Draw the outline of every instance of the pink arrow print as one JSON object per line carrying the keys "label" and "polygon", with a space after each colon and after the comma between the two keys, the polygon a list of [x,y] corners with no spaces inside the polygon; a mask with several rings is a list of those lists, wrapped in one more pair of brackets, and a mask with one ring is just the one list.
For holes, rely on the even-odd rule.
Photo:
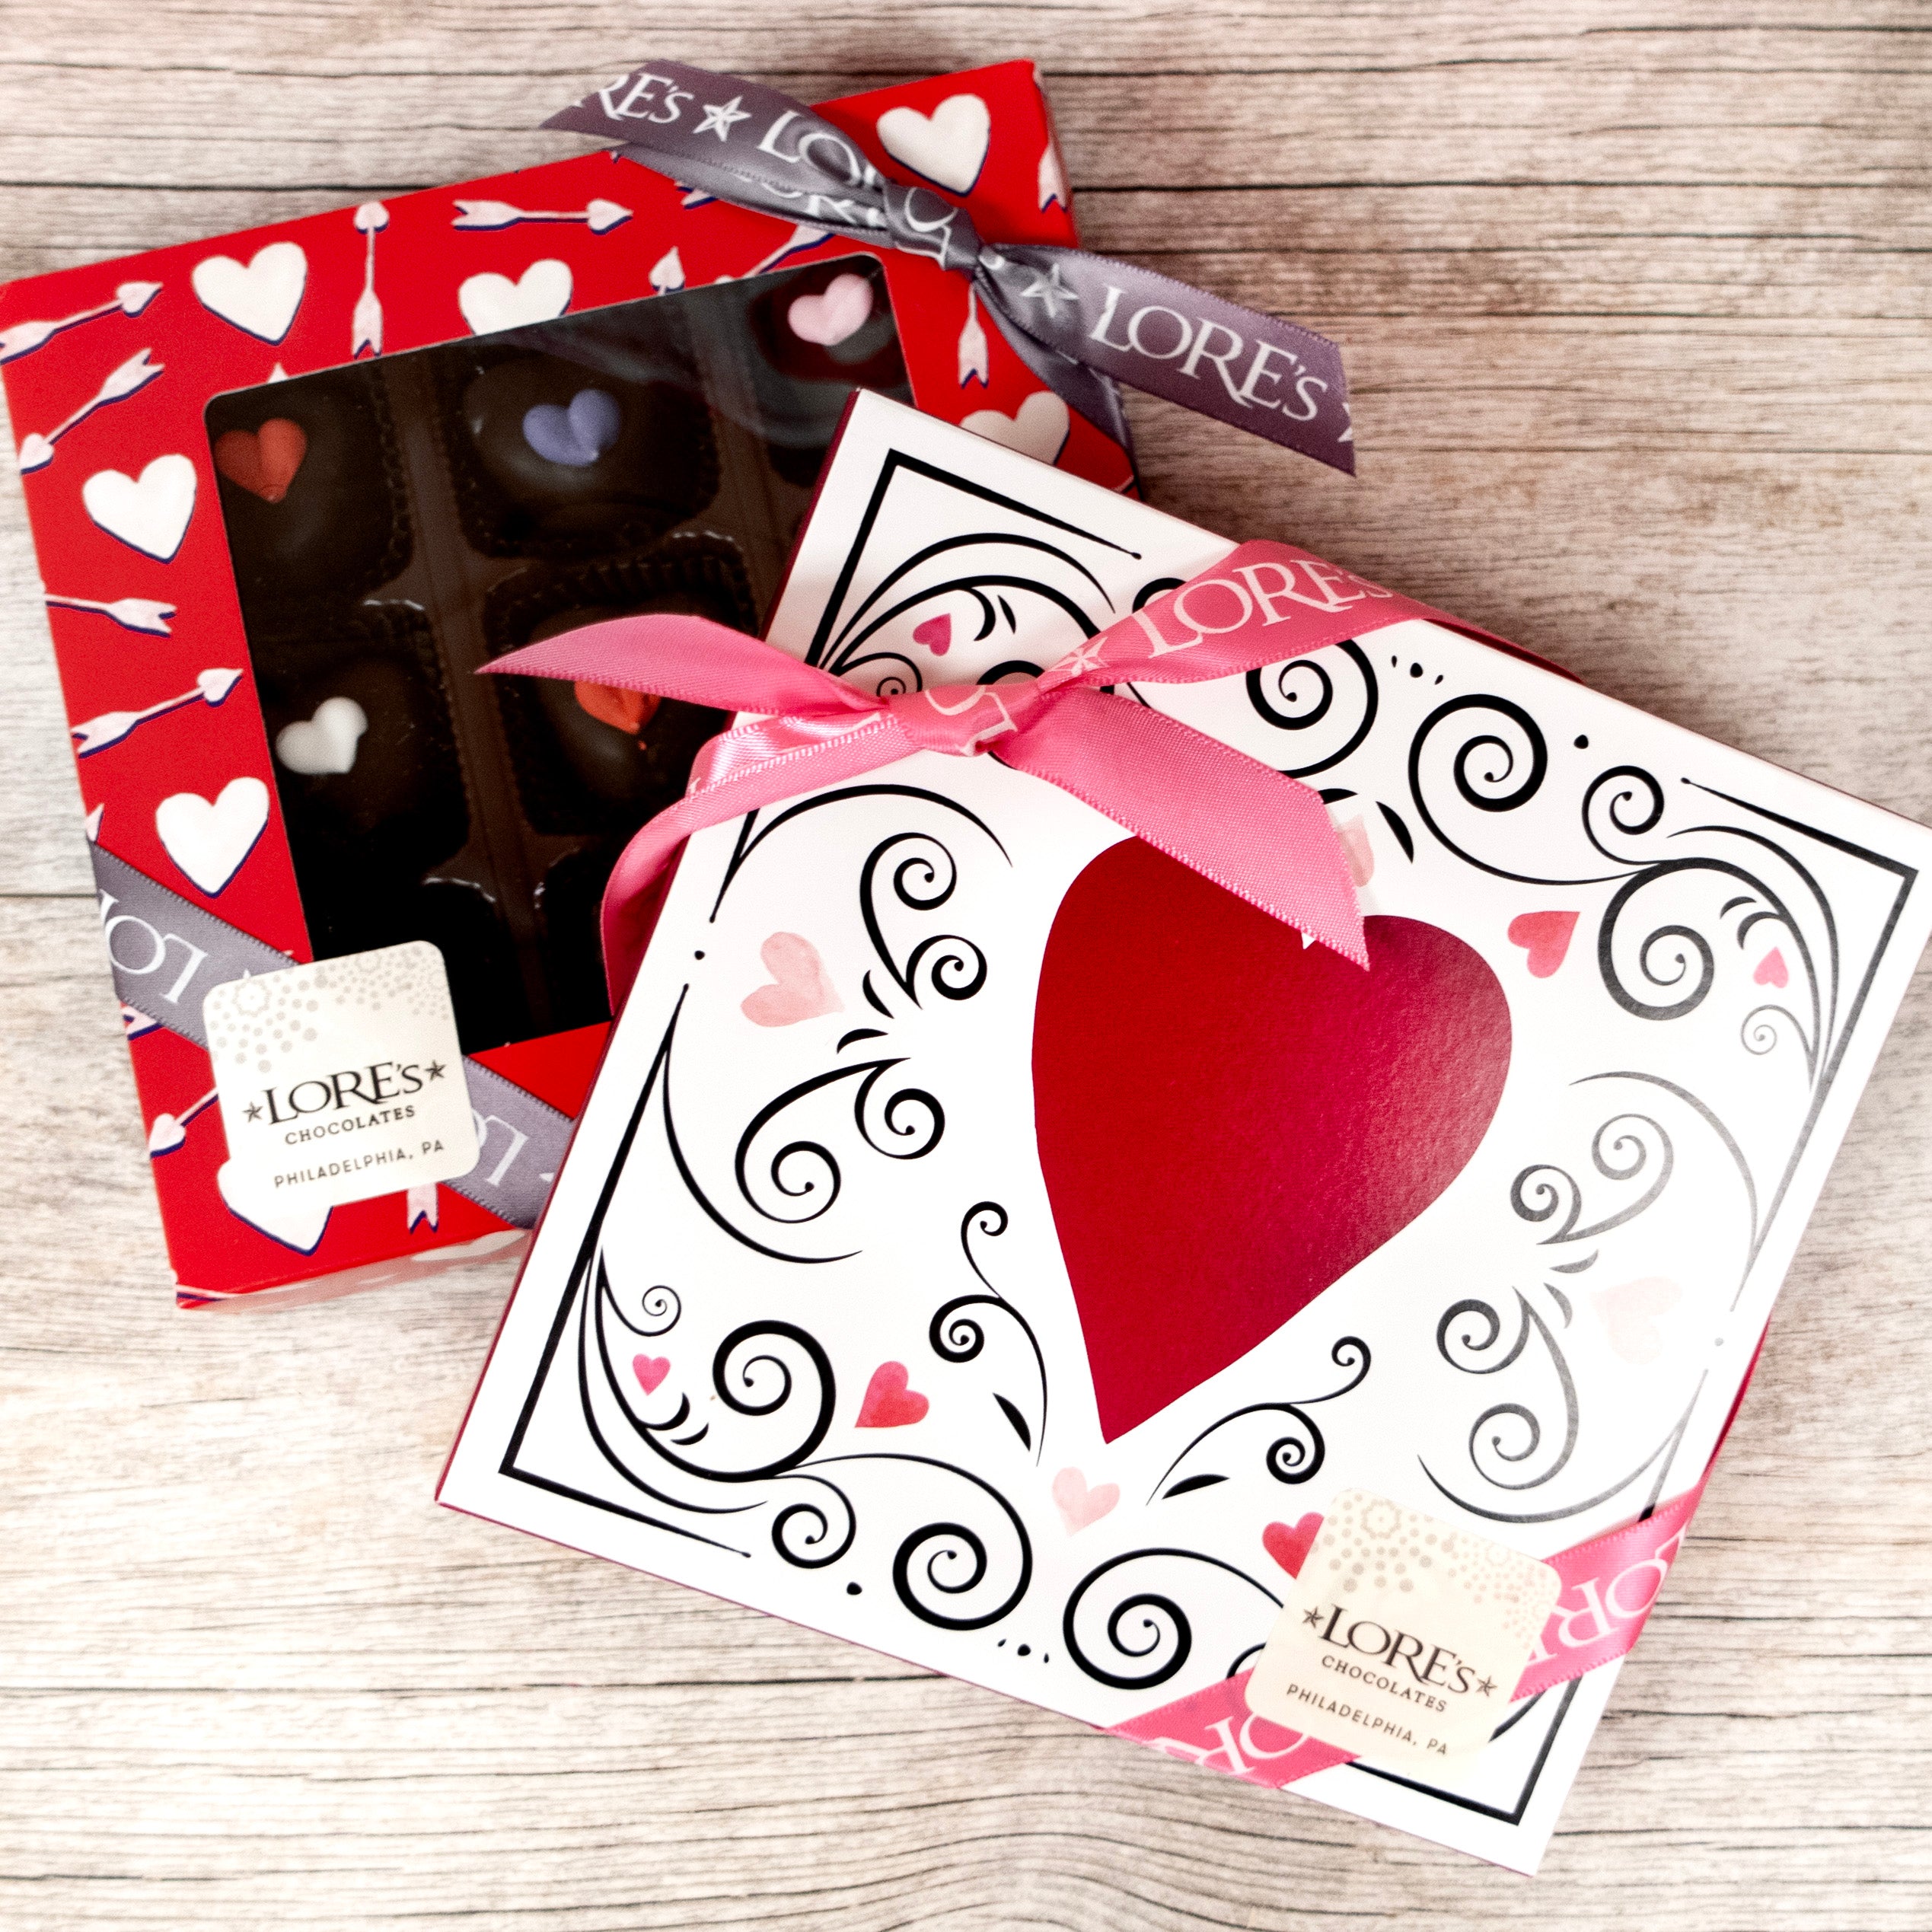
{"label": "pink arrow print", "polygon": [[23,475],[43,468],[55,459],[56,441],[101,407],[133,395],[163,373],[165,366],[150,362],[151,349],[144,347],[109,374],[94,396],[47,433],[30,433],[21,444],[17,461]]}
{"label": "pink arrow print", "polygon": [[118,285],[112,301],[54,320],[23,321],[0,330],[0,362],[8,362],[36,350],[59,333],[116,312],[131,316],[139,315],[163,286],[160,282],[128,282]]}
{"label": "pink arrow print", "polygon": [[214,668],[200,672],[193,689],[143,709],[110,712],[70,727],[77,757],[86,758],[120,742],[143,723],[196,703],[206,702],[212,708],[221,706],[243,675],[238,669]]}
{"label": "pink arrow print", "polygon": [[608,200],[593,198],[583,209],[567,211],[526,210],[498,200],[458,199],[454,205],[458,211],[451,224],[455,228],[470,230],[499,230],[521,222],[583,222],[596,234],[607,232],[632,218],[633,210]]}
{"label": "pink arrow print", "polygon": [[178,1114],[164,1111],[157,1115],[149,1128],[147,1147],[151,1159],[159,1158],[178,1149],[186,1141],[187,1127],[217,1099],[217,1089],[212,1089]]}
{"label": "pink arrow print", "polygon": [[169,620],[175,614],[177,607],[172,604],[141,598],[126,598],[107,601],[46,593],[44,600],[49,606],[105,615],[125,630],[165,636],[171,634]]}
{"label": "pink arrow print", "polygon": [[390,218],[387,208],[378,201],[360,204],[354,212],[354,225],[367,241],[363,286],[352,313],[351,360],[355,359],[366,349],[376,355],[381,354],[384,319],[381,304],[375,289],[375,235],[387,226]]}

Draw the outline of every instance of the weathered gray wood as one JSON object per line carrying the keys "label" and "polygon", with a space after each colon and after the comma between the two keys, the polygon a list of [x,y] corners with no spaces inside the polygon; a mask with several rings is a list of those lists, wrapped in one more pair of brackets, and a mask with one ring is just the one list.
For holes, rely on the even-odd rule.
{"label": "weathered gray wood", "polygon": [[[1531,1885],[1307,1804],[1219,1781],[870,1654],[435,1510],[428,1497],[508,1283],[497,1267],[288,1313],[177,1316],[88,891],[75,790],[17,487],[0,485],[0,634],[11,703],[0,744],[0,1197],[8,1216],[0,1381],[0,1921],[21,1927],[393,1926],[430,1918],[536,1928],[1052,1925],[1100,1932],[1337,1925],[1912,1928],[1932,1924],[1932,1420],[1923,1279],[1932,1240],[1932,990],[1921,974],[1802,1249],[1751,1398],[1652,1631],[1626,1669],[1541,1878]],[[775,78],[805,94],[1022,53],[1046,69],[1089,239],[1337,333],[1357,381],[1364,475],[1355,486],[1156,403],[1135,406],[1150,493],[1179,512],[1231,531],[1284,534],[1541,648],[1618,695],[1919,817],[1930,817],[1932,352],[1927,352],[1932,36],[1908,0],[1871,0],[1853,21],[1819,0],[1624,8],[1598,0],[1483,5],[885,5],[862,14],[722,0],[692,19],[664,5],[383,5],[14,2],[0,32],[0,277],[27,274],[554,156],[541,112],[653,49]]]}

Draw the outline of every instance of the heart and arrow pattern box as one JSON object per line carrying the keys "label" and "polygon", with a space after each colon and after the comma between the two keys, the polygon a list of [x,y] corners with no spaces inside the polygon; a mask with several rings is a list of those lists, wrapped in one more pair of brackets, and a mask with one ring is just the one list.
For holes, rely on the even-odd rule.
{"label": "heart and arrow pattern box", "polygon": [[[1296,1745],[1242,1709],[1190,1728],[1187,1713],[1252,1667],[1326,1511],[1357,1490],[1540,1561],[1584,1548],[1692,1490],[1713,1456],[1816,1193],[1931,926],[1925,829],[1656,719],[1522,658],[1414,620],[1240,677],[1123,691],[1321,790],[1359,884],[1372,967],[1366,973],[1137,840],[1067,793],[993,760],[927,752],[690,839],[445,1478],[445,1503],[727,1596],[1267,1783]],[[773,643],[870,690],[1033,672],[1229,553],[1228,541],[864,394],[856,399],[768,633]],[[1299,1793],[1526,1870],[1535,1868],[1618,1672],[1614,1660],[1516,1699],[1471,1763],[1436,1776],[1362,1756],[1296,1781]],[[1591,1619],[1641,1619],[1669,1553],[1560,1608],[1545,1646],[1598,1642]],[[1348,585],[1334,571],[1299,589],[1333,601]]]}
{"label": "heart and arrow pattern box", "polygon": [[[847,396],[860,386],[917,404],[1114,489],[1132,486],[1128,454],[1044,387],[979,311],[967,281],[925,260],[745,212],[604,152],[12,285],[0,292],[0,355],[170,1252],[185,1301],[299,1283],[367,1283],[518,1241],[539,1211],[607,1029],[595,913],[611,863],[636,825],[681,793],[694,750],[724,722],[716,713],[591,687],[544,688],[472,675],[489,658],[582,623],[642,610],[694,612],[750,630],[764,621]],[[225,980],[426,941],[445,966],[481,1153],[448,1183],[335,1202],[278,1197],[229,1156],[200,1011],[203,994]],[[987,236],[1070,244],[1076,240],[1050,118],[1030,65],[1019,62],[853,97],[824,109],[886,174],[956,196]]]}

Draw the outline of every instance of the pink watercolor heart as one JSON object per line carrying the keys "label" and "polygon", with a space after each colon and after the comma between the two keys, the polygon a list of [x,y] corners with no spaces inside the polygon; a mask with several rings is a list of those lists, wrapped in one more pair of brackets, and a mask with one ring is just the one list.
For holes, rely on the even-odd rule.
{"label": "pink watercolor heart", "polygon": [[1117,1484],[1102,1484],[1089,1488],[1080,1469],[1070,1467],[1062,1469],[1054,1479],[1051,1493],[1070,1535],[1076,1533],[1109,1513],[1119,1502],[1120,1492]]}
{"label": "pink watercolor heart", "polygon": [[654,1392],[668,1374],[671,1364],[668,1358],[653,1358],[641,1353],[634,1357],[632,1366],[637,1380],[647,1395]]}
{"label": "pink watercolor heart", "polygon": [[1363,821],[1358,815],[1343,822],[1336,829],[1343,847],[1353,882],[1359,890],[1367,886],[1374,875],[1376,860],[1373,848]]}
{"label": "pink watercolor heart", "polygon": [[1312,1512],[1303,1515],[1293,1527],[1279,1522],[1271,1522],[1264,1529],[1261,1539],[1266,1552],[1290,1575],[1297,1577],[1323,1520],[1320,1513]]}
{"label": "pink watercolor heart", "polygon": [[791,303],[786,315],[793,333],[804,340],[829,348],[850,337],[869,319],[875,304],[872,284],[865,276],[848,273],[836,276],[821,294],[799,296]]}
{"label": "pink watercolor heart", "polygon": [[1664,1353],[1664,1337],[1655,1318],[1667,1313],[1682,1299],[1683,1290],[1675,1281],[1663,1277],[1647,1277],[1618,1285],[1599,1293],[1593,1299],[1598,1312],[1605,1324],[1612,1351],[1625,1360],[1640,1366],[1658,1361]]}
{"label": "pink watercolor heart", "polygon": [[776,933],[770,936],[762,944],[760,958],[773,977],[772,983],[757,987],[741,1003],[741,1010],[754,1024],[765,1027],[781,1027],[843,1010],[843,1003],[826,974],[821,957],[810,942],[796,933]]}
{"label": "pink watercolor heart", "polygon": [[950,649],[952,627],[950,614],[942,613],[924,621],[915,627],[912,633],[913,641],[924,646],[935,656],[944,656]]}
{"label": "pink watercolor heart", "polygon": [[1774,948],[1755,968],[1753,977],[1756,984],[1771,986],[1781,989],[1786,987],[1789,982],[1789,970],[1781,949]]}
{"label": "pink watercolor heart", "polygon": [[874,1371],[867,1387],[856,1426],[862,1428],[897,1427],[917,1423],[926,1415],[930,1404],[926,1395],[908,1388],[908,1372],[904,1363],[888,1360]]}
{"label": "pink watercolor heart", "polygon": [[1576,911],[1548,910],[1521,914],[1512,920],[1506,931],[1510,942],[1526,950],[1530,975],[1541,978],[1551,977],[1564,963],[1579,916]]}

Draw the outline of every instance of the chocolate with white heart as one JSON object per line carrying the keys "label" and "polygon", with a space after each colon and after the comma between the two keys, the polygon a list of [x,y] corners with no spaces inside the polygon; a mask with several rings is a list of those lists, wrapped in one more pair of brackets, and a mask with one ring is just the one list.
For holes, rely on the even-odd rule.
{"label": "chocolate with white heart", "polygon": [[223,394],[207,413],[221,502],[292,851],[315,953],[327,958],[428,939],[444,954],[467,1051],[606,1019],[596,913],[604,880],[625,838],[684,790],[692,757],[722,717],[674,702],[626,709],[624,694],[476,681],[480,664],[557,630],[639,611],[689,611],[747,630],[760,620],[854,381],[909,394],[884,276],[874,259],[848,257]]}
{"label": "chocolate with white heart", "polygon": [[[1545,1560],[1690,1490],[1711,1458],[1803,1226],[1931,925],[1932,832],[1638,712],[1528,659],[1414,620],[1240,678],[1122,690],[1322,791],[1360,887],[1371,966],[1365,973],[1134,839],[1068,794],[995,761],[927,753],[690,839],[441,1489],[445,1503],[779,1614],[1104,1726],[1146,1720],[1250,1669],[1333,1496],[1359,1489]],[[868,395],[857,399],[768,630],[773,643],[872,690],[972,682],[1041,670],[1232,544]],[[1506,1710],[1473,1764],[1435,1778],[1362,1760],[1318,1771],[1296,1790],[1515,1867],[1534,1869],[1617,1673],[1614,1662]],[[1173,1750],[1223,1771],[1285,1747],[1236,1710],[1220,1733],[1172,1717]]]}

